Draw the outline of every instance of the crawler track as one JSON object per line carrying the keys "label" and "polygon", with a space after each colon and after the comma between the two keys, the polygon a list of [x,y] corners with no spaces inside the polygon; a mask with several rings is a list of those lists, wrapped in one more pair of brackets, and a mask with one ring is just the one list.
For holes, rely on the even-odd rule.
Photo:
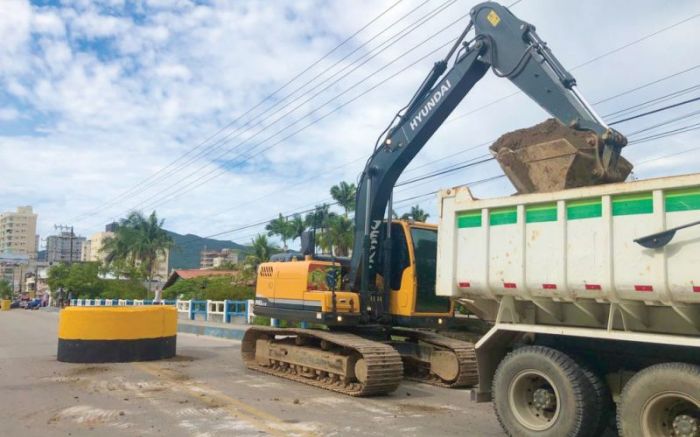
{"label": "crawler track", "polygon": [[394,335],[405,337],[413,341],[419,341],[430,345],[440,350],[447,350],[451,351],[456,355],[459,365],[459,372],[457,377],[450,381],[443,380],[434,374],[426,367],[410,365],[410,363],[406,363],[405,368],[405,378],[442,387],[454,388],[475,386],[478,382],[478,374],[475,350],[474,345],[471,343],[447,337],[434,333],[407,329],[395,328],[390,332]]}
{"label": "crawler track", "polygon": [[[248,368],[291,380],[353,396],[368,396],[385,394],[395,390],[403,377],[403,365],[400,355],[390,345],[366,339],[350,333],[330,332],[320,330],[285,328],[285,329],[255,326],[248,329],[242,341],[241,351],[244,362]],[[326,351],[341,356],[355,355],[363,359],[366,366],[366,373],[363,383],[356,378],[330,374],[327,372],[313,369],[313,365],[305,366],[280,360],[271,360],[269,365],[264,365],[255,360],[257,340],[278,340],[282,342],[291,337],[301,337],[309,344],[313,345],[325,341]]]}

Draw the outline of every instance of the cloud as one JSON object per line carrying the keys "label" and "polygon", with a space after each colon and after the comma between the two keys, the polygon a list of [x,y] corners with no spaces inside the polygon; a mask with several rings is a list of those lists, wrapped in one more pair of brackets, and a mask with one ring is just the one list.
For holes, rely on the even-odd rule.
{"label": "cloud", "polygon": [[17,120],[20,116],[20,114],[18,110],[14,108],[0,108],[0,121],[10,121]]}
{"label": "cloud", "polygon": [[[225,1],[65,1],[55,6],[37,6],[21,0],[3,1],[0,24],[0,161],[6,169],[0,179],[0,205],[33,204],[39,213],[40,231],[45,237],[55,223],[70,223],[87,235],[134,207],[155,208],[173,230],[208,235],[307,207],[329,198],[328,187],[341,180],[355,180],[380,133],[408,99],[445,49],[411,64],[459,34],[466,21],[446,26],[468,12],[474,1],[460,0],[390,46],[386,39],[441,5],[406,0],[290,84],[285,84],[394,2],[356,1],[233,2]],[[601,0],[585,3],[523,0],[512,12],[534,25],[564,65],[569,68],[696,12],[696,2],[680,1],[661,18],[657,2],[642,2],[634,8]],[[688,67],[700,47],[696,23],[690,22],[574,71],[582,91],[592,102]],[[488,152],[485,147],[466,150],[510,130],[540,122],[547,113],[521,94],[443,125],[408,169],[412,178]],[[494,162],[397,189],[397,200],[500,174]],[[469,94],[454,114],[465,114],[517,90],[513,84],[489,73]],[[600,105],[603,114],[694,84],[692,73]],[[628,155],[641,162],[657,149],[680,150],[698,141],[697,133],[629,147]],[[663,160],[639,167],[640,178],[694,170],[700,155],[689,153],[680,160]],[[508,195],[513,190],[504,179],[474,187],[479,196]],[[646,126],[662,118],[651,118],[624,125],[623,133]],[[350,73],[357,60],[387,46],[384,51]],[[433,197],[417,199],[436,218]],[[245,239],[259,227],[231,234],[232,239]],[[418,48],[408,51],[445,27],[445,31]],[[273,104],[295,99],[294,103],[281,110]],[[375,86],[374,90],[345,106],[340,106]],[[222,128],[204,147],[194,148]],[[173,167],[168,164],[188,151]],[[605,15],[590,13],[594,10],[607,10]]]}

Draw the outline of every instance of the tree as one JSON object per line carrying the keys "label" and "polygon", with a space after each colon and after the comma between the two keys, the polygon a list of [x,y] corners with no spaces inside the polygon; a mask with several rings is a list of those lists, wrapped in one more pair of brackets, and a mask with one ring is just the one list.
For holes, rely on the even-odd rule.
{"label": "tree", "polygon": [[302,233],[305,231],[306,227],[303,219],[300,214],[295,214],[292,219],[289,223],[292,233],[291,234],[291,238],[292,242],[298,238],[301,238]]}
{"label": "tree", "polygon": [[264,234],[258,234],[252,241],[252,246],[254,254],[248,257],[247,261],[254,264],[256,266],[261,263],[269,261],[271,255],[278,251],[278,248],[269,242],[267,238]]}
{"label": "tree", "polygon": [[306,215],[305,222],[307,226],[316,230],[316,244],[320,247],[322,251],[326,251],[330,249],[330,245],[328,241],[324,236],[325,232],[329,225],[329,221],[337,215],[330,211],[330,205],[323,203],[325,204],[317,205],[313,211]]}
{"label": "tree", "polygon": [[290,222],[279,212],[279,217],[271,221],[267,224],[265,228],[268,232],[267,235],[270,236],[278,235],[282,241],[284,250],[287,251],[287,240],[292,239],[294,234],[294,230],[292,227]]}
{"label": "tree", "polygon": [[86,262],[82,263],[66,264],[62,263],[54,265],[49,269],[47,281],[50,288],[53,292],[62,287],[67,292],[71,292],[75,298],[87,298],[91,299],[101,296],[104,289],[104,284],[98,275],[99,269],[99,263],[95,262]]}
{"label": "tree", "polygon": [[93,262],[84,263],[75,263],[71,265],[61,263],[53,265],[49,270],[47,282],[52,292],[56,292],[60,287],[72,294],[74,298],[86,298],[91,299],[98,298],[121,299],[142,299],[146,297],[148,291],[138,279],[125,280],[103,279],[99,277],[100,268],[99,263]]}
{"label": "tree", "polygon": [[347,256],[353,243],[354,235],[353,236],[354,229],[353,222],[345,216],[335,215],[329,219],[328,228],[325,234],[325,238],[336,256]]}
{"label": "tree", "polygon": [[55,264],[49,269],[47,279],[47,283],[50,289],[54,292],[61,288],[67,288],[68,277],[70,273],[70,268],[68,264],[60,263]]}
{"label": "tree", "polygon": [[[106,253],[106,261],[111,264],[119,261],[133,269],[138,266],[142,267],[144,275],[149,282],[149,288],[155,274],[155,268],[158,257],[164,255],[166,251],[172,248],[174,244],[172,238],[163,228],[164,220],[158,220],[155,210],[146,218],[141,212],[133,211],[125,218],[121,219],[114,237],[106,239],[103,251]],[[130,274],[134,274],[138,271],[131,270]]]}
{"label": "tree", "polygon": [[401,216],[401,219],[406,220],[412,219],[417,222],[424,222],[429,218],[429,214],[422,210],[419,205],[415,205],[411,207],[410,212],[406,213]]}
{"label": "tree", "polygon": [[239,300],[252,299],[255,295],[254,286],[239,282],[236,277],[226,276],[211,276],[207,277],[201,277],[184,280],[179,280],[174,284],[162,291],[165,299],[226,300],[224,299]]}
{"label": "tree", "polygon": [[12,288],[9,282],[3,279],[0,279],[0,299],[12,300],[12,294],[13,296]]}
{"label": "tree", "polygon": [[344,210],[345,217],[348,217],[349,211],[354,211],[355,207],[356,187],[354,183],[349,184],[342,180],[339,184],[331,187],[330,192],[332,197]]}

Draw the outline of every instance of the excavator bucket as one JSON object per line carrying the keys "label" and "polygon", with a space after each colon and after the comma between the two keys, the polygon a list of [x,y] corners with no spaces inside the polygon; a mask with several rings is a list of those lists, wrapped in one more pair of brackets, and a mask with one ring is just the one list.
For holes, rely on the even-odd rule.
{"label": "excavator bucket", "polygon": [[544,122],[529,128],[517,130],[503,135],[490,147],[504,172],[520,194],[555,191],[570,188],[581,187],[607,183],[624,181],[632,170],[632,164],[620,155],[614,174],[604,172],[599,159],[598,137],[592,132],[576,130],[565,126],[555,119],[549,119]]}

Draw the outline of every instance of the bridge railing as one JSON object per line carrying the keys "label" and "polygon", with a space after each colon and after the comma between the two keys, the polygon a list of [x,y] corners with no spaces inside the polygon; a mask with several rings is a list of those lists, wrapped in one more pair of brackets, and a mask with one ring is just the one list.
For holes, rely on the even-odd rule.
{"label": "bridge railing", "polygon": [[162,300],[158,302],[151,300],[113,299],[70,299],[70,306],[87,306],[91,307],[98,306],[112,307],[121,306],[171,305],[176,307],[179,314],[190,320],[200,319],[225,323],[230,323],[235,319],[241,319],[243,323],[251,324],[254,317],[253,310],[253,300],[225,300],[221,301],[207,300]]}

